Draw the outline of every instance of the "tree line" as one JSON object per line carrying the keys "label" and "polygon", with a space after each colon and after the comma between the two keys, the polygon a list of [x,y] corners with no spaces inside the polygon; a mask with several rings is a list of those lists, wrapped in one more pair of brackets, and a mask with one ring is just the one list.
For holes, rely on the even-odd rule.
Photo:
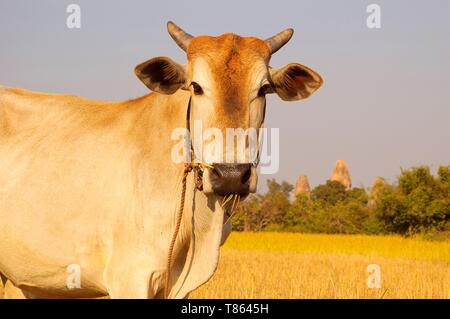
{"label": "tree line", "polygon": [[329,181],[316,187],[308,194],[299,194],[293,196],[293,185],[285,181],[279,183],[274,178],[267,181],[268,191],[264,194],[252,195],[237,208],[233,216],[233,229],[240,231],[283,231],[313,233],[366,234],[390,234],[394,233],[405,235],[423,234],[430,237],[450,238],[450,166],[440,166],[436,175],[432,174],[429,167],[421,166],[401,171],[395,182],[391,183],[384,182],[375,184],[370,190],[356,187],[348,190],[340,183],[335,181]]}

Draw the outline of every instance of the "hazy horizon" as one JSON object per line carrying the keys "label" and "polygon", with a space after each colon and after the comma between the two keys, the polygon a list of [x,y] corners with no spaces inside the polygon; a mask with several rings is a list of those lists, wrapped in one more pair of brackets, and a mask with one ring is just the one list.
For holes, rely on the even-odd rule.
{"label": "hazy horizon", "polygon": [[[154,56],[168,56],[181,63],[185,63],[185,56],[168,35],[165,25],[168,20],[174,21],[193,35],[207,34],[216,35],[229,32],[266,38],[288,27],[296,29],[292,40],[273,56],[271,65],[278,67],[291,62],[299,62],[316,70],[325,80],[324,86],[310,98],[299,102],[282,102],[275,94],[268,97],[266,127],[280,128],[280,169],[277,174],[260,176],[260,190],[264,191],[266,178],[286,180],[294,184],[299,173],[306,173],[312,186],[324,183],[330,176],[337,159],[344,159],[348,164],[354,186],[370,187],[377,175],[392,181],[400,174],[400,169],[427,164],[435,172],[439,165],[450,165],[450,90],[446,87],[450,82],[450,2],[443,0],[429,1],[346,1],[345,6],[334,1],[277,1],[276,5],[268,1],[189,2],[171,1],[153,3],[141,0],[132,2],[99,0],[59,1],[0,1],[0,85],[19,87],[37,91],[73,94],[93,99],[124,100],[147,94],[148,90],[134,75],[133,70],[136,65]],[[366,8],[371,2],[381,6],[382,29],[368,29],[366,25]],[[72,3],[81,5],[81,29],[67,29],[66,24],[66,7]]]}

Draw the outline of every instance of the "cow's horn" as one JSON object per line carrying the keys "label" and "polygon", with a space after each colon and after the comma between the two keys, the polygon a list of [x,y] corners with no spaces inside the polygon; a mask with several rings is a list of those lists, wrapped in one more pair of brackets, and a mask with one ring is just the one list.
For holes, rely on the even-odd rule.
{"label": "cow's horn", "polygon": [[193,36],[187,33],[170,20],[168,23],[167,21],[167,29],[170,35],[180,48],[186,51],[189,44]]}
{"label": "cow's horn", "polygon": [[293,28],[289,28],[272,37],[265,40],[265,41],[268,46],[270,50],[271,55],[272,54],[276,52],[288,42],[291,38],[294,32]]}

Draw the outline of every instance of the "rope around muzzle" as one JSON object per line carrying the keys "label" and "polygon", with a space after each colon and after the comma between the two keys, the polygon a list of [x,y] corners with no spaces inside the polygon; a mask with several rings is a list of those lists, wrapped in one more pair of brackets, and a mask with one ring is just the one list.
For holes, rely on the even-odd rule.
{"label": "rope around muzzle", "polygon": [[165,290],[164,294],[165,298],[169,297],[170,290],[169,288],[171,283],[170,281],[172,262],[173,252],[177,237],[180,229],[182,218],[184,211],[186,193],[187,185],[187,178],[189,174],[197,165],[190,163],[185,163],[185,166],[183,174],[182,183],[182,189],[180,201],[179,205],[179,209],[177,217],[176,224],[172,238],[170,243],[168,256],[167,263],[167,270],[165,284]]}

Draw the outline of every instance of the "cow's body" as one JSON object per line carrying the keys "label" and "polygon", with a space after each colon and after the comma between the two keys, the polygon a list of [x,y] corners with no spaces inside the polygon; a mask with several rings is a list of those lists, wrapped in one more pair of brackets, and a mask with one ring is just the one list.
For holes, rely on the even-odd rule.
{"label": "cow's body", "polygon": [[[6,294],[10,296],[41,297],[162,297],[182,298],[210,278],[217,266],[220,245],[231,231],[230,221],[223,227],[224,213],[221,203],[232,210],[236,201],[256,191],[256,175],[257,158],[246,155],[257,154],[259,136],[240,135],[236,144],[234,135],[228,136],[229,129],[258,132],[263,123],[266,104],[266,94],[275,93],[285,101],[295,101],[307,98],[322,85],[322,78],[313,70],[299,63],[290,63],[280,68],[269,67],[270,57],[292,38],[293,30],[287,29],[266,40],[227,33],[217,37],[205,36],[194,37],[168,21],[168,33],[186,53],[187,63],[182,65],[166,57],[153,58],[136,66],[135,74],[153,93],[135,100],[118,103],[95,102],[72,96],[46,94],[0,87],[0,295],[6,283]],[[196,164],[189,166],[196,174],[189,174],[186,184],[182,183],[185,166],[173,158],[175,146],[184,145],[183,141],[170,141],[174,133],[186,127],[189,118],[188,126],[198,123],[215,136],[190,135]],[[183,197],[185,204],[179,234],[175,232],[178,219],[179,202]],[[81,271],[81,288],[69,289],[76,284],[78,267]],[[231,208],[223,200],[226,195],[234,198]],[[187,186],[186,197],[182,196],[183,184]],[[16,286],[22,291],[8,291]],[[172,238],[176,238],[175,246],[170,245]],[[169,255],[174,258],[168,267]],[[216,138],[220,143],[212,147]]]}
{"label": "cow's body", "polygon": [[[95,102],[72,96],[43,94],[18,89],[0,88],[0,272],[31,297],[92,297],[104,295],[115,297],[153,297],[162,296],[169,243],[172,236],[180,196],[183,165],[171,162],[171,145],[167,142],[173,129],[184,126],[189,95],[182,90],[170,96],[152,93],[142,98],[121,103]],[[194,183],[189,181],[182,227],[177,241],[172,281],[175,286],[170,297],[183,297],[211,276],[216,266],[222,230],[223,212],[216,200],[207,202],[207,197],[200,192],[194,192]],[[67,267],[73,263],[81,266],[81,289],[68,289],[66,283],[68,276]],[[194,204],[196,218],[191,217]]]}

